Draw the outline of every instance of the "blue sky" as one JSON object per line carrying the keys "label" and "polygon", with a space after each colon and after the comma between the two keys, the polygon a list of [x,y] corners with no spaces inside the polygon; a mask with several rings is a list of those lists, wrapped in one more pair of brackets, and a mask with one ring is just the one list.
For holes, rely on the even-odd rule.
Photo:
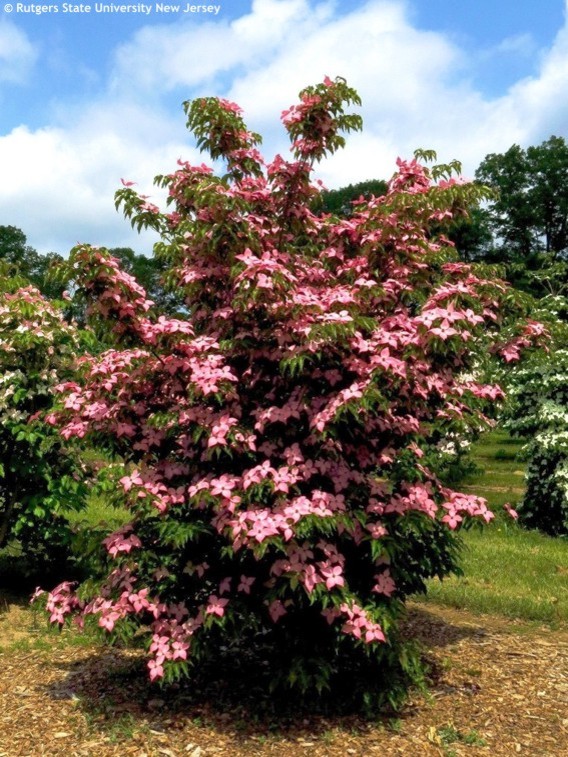
{"label": "blue sky", "polygon": [[226,96],[244,106],[250,126],[263,134],[266,154],[287,150],[278,118],[282,109],[293,103],[300,88],[328,76],[344,75],[363,97],[364,133],[350,138],[348,148],[320,167],[320,176],[329,187],[392,174],[397,156],[410,156],[416,147],[435,148],[441,160],[460,159],[469,177],[486,154],[505,150],[512,144],[538,144],[552,134],[568,137],[568,32],[565,0],[343,0],[213,0],[214,11],[184,14],[187,2],[167,1],[181,10],[161,13],[154,2],[142,1],[151,11],[103,13],[89,0],[90,10],[66,11],[62,0],[51,0],[52,10],[37,14],[32,8],[42,3],[0,3],[0,223],[19,226],[37,250],[65,253],[78,241],[111,246],[130,245],[140,252],[151,252],[152,237],[136,235],[114,209],[113,195],[122,177],[136,181],[142,190],[162,200],[151,184],[154,175],[172,170],[178,157],[201,162],[185,129],[181,102],[203,94]]}

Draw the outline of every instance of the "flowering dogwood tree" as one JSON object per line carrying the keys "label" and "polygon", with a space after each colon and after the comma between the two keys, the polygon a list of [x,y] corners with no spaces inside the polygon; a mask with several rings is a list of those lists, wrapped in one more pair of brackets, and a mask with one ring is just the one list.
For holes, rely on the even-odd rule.
{"label": "flowering dogwood tree", "polygon": [[201,148],[226,164],[225,176],[181,160],[175,172],[156,179],[170,193],[167,211],[161,211],[126,182],[116,198],[135,227],[154,227],[162,236],[155,253],[168,263],[169,281],[185,292],[186,319],[155,314],[145,293],[106,251],[81,245],[73,250],[68,267],[78,292],[88,299],[91,321],[105,326],[115,343],[111,350],[81,360],[78,378],[61,385],[61,408],[50,417],[66,438],[84,437],[115,452],[125,463],[118,484],[133,519],[103,541],[109,569],[105,580],[87,589],[62,584],[47,596],[52,621],[93,616],[101,627],[129,638],[146,630],[150,679],[170,681],[190,671],[192,665],[217,653],[219,646],[263,640],[284,651],[274,679],[307,691],[332,686],[347,664],[355,694],[399,701],[410,680],[419,678],[419,664],[397,631],[407,595],[424,589],[426,579],[456,570],[456,529],[474,519],[492,519],[483,498],[448,490],[424,464],[424,450],[456,425],[480,423],[484,404],[501,398],[500,387],[477,382],[471,369],[492,350],[514,349],[535,330],[528,324],[499,337],[507,290],[500,283],[479,278],[470,266],[458,263],[442,231],[478,197],[481,190],[454,178],[458,165],[428,168],[418,160],[400,161],[385,196],[362,201],[347,220],[312,212],[319,188],[311,179],[314,163],[344,145],[344,132],[361,128],[359,116],[346,114],[345,107],[360,100],[341,78],[304,89],[299,102],[281,117],[292,141],[293,161],[279,156],[266,164],[258,149],[260,137],[246,129],[238,105],[216,97],[186,103],[188,124]]}
{"label": "flowering dogwood tree", "polygon": [[76,329],[65,321],[59,307],[45,299],[35,287],[25,285],[24,281],[4,276],[0,288],[0,548],[16,537],[28,558],[45,566],[62,547],[64,554],[71,534],[64,515],[66,508],[79,508],[83,500],[78,458],[71,453],[60,434],[42,419],[42,414],[50,408],[53,401],[53,387],[63,379],[73,360],[79,345]]}
{"label": "flowering dogwood tree", "polygon": [[538,316],[548,328],[547,350],[540,351],[509,372],[507,387],[506,427],[515,435],[525,440],[523,452],[528,462],[526,476],[526,491],[518,509],[519,521],[527,527],[539,529],[552,535],[568,536],[568,330],[566,319],[568,300],[561,296],[543,298],[536,306]]}

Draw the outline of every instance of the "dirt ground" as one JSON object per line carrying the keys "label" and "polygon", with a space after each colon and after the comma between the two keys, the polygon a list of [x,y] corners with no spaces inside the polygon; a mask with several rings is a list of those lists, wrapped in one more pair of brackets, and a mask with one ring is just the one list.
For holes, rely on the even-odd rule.
{"label": "dirt ground", "polygon": [[0,757],[59,757],[129,755],[137,757],[252,757],[273,755],[279,757],[333,757],[385,755],[461,757],[467,755],[530,755],[536,757],[568,757],[568,630],[556,631],[486,616],[475,617],[459,611],[429,606],[412,606],[409,624],[425,646],[436,672],[429,697],[415,696],[397,717],[369,722],[357,717],[311,717],[285,722],[255,722],[242,707],[225,709],[209,697],[199,702],[167,701],[140,676],[140,663],[133,654],[118,650],[64,644],[51,636],[39,643],[30,624],[30,613],[20,605],[5,600],[0,606],[0,723]]}

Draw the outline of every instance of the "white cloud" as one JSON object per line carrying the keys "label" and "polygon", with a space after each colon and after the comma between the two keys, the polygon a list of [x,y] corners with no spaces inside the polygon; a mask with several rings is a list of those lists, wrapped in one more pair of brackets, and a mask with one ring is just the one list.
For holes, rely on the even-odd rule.
{"label": "white cloud", "polygon": [[140,239],[130,231],[130,225],[114,207],[114,193],[121,185],[120,178],[136,181],[139,190],[159,200],[164,196],[152,184],[155,174],[175,169],[177,159],[181,157],[198,159],[196,152],[180,139],[176,131],[172,134],[167,120],[134,106],[114,104],[94,105],[85,111],[71,127],[47,127],[33,131],[22,125],[0,139],[0,162],[4,179],[0,183],[0,205],[5,222],[18,226],[27,234],[29,243],[42,252],[53,250],[66,254],[73,245],[83,242],[107,246],[134,246],[141,251],[151,252],[152,234],[146,234]]}
{"label": "white cloud", "polygon": [[260,67],[280,53],[283,46],[300,31],[302,35],[314,29],[321,18],[332,11],[329,2],[313,10],[308,0],[253,0],[251,12],[231,22],[223,20],[207,22],[198,25],[190,21],[173,25],[147,26],[136,33],[130,41],[120,46],[116,54],[116,64],[111,84],[116,92],[126,89],[149,92],[214,85],[219,76],[243,66],[250,68]]}
{"label": "white cloud", "polygon": [[25,81],[36,60],[37,54],[26,34],[9,21],[2,19],[0,23],[0,82],[20,83]]}
{"label": "white cloud", "polygon": [[[392,174],[397,156],[410,157],[416,147],[437,149],[440,160],[460,159],[469,176],[487,153],[505,150],[513,143],[536,144],[554,133],[568,137],[568,29],[561,29],[551,49],[543,54],[537,75],[518,82],[503,96],[490,98],[474,87],[469,79],[475,63],[445,35],[413,28],[405,3],[400,0],[372,0],[353,9],[346,3],[311,0],[254,0],[251,11],[237,19],[144,27],[116,49],[106,95],[81,111],[61,105],[52,123],[34,131],[22,126],[0,138],[0,206],[5,222],[20,225],[37,249],[66,251],[79,240],[112,246],[130,245],[143,252],[151,247],[149,237],[138,243],[126,223],[114,209],[113,195],[121,177],[137,181],[150,194],[153,175],[173,170],[178,156],[202,162],[190,145],[180,107],[171,113],[164,104],[210,93],[228,97],[243,106],[249,126],[264,135],[266,155],[287,150],[285,133],[278,120],[281,111],[296,100],[298,90],[327,76],[343,75],[363,98],[364,133],[348,136],[348,148],[332,157],[318,172],[330,188],[369,178],[387,178]],[[518,55],[530,41],[522,38],[503,41],[499,55]],[[20,55],[30,63],[34,52],[21,34]]]}
{"label": "white cloud", "polygon": [[[269,65],[250,69],[236,79],[227,94],[246,108],[254,128],[265,133],[278,110],[294,101],[296,92],[306,83],[320,80],[324,74],[344,76],[359,92],[363,100],[364,134],[349,137],[346,150],[333,156],[320,170],[325,182],[333,187],[368,178],[391,176],[397,156],[409,157],[417,147],[433,148],[443,162],[458,158],[463,164],[465,174],[471,176],[486,154],[505,150],[516,142],[525,145],[539,143],[553,133],[568,136],[568,25],[561,29],[551,49],[543,53],[537,75],[519,82],[501,97],[487,97],[470,83],[470,73],[475,63],[447,37],[439,33],[421,31],[411,26],[404,2],[371,0],[365,6],[342,17],[330,18],[307,33],[300,29],[271,61]],[[516,57],[530,46],[530,37],[503,40],[499,53]]]}
{"label": "white cloud", "polygon": [[538,75],[528,78],[517,83],[503,100],[502,104],[516,119],[522,126],[525,136],[521,141],[532,143],[543,140],[552,134],[568,137],[568,102],[565,95],[568,90],[568,19],[565,25],[559,32],[551,49],[543,57]]}

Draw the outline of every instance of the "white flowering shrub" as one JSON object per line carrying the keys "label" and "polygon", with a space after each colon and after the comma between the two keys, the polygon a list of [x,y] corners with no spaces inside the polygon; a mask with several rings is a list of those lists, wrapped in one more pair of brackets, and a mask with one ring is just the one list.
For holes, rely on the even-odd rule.
{"label": "white flowering shrub", "polygon": [[79,346],[77,330],[65,321],[58,305],[45,299],[35,287],[21,285],[19,280],[4,277],[0,286],[0,549],[17,538],[28,561],[39,562],[43,569],[59,555],[66,554],[71,536],[64,512],[70,508],[76,509],[82,506],[85,491],[81,483],[77,458],[70,453],[69,444],[50,426],[43,421],[43,414],[52,407],[55,386],[67,375]]}
{"label": "white flowering shrub", "polygon": [[527,487],[524,498],[519,508],[519,519],[527,526],[540,529],[552,535],[568,535],[568,349],[552,349],[548,353],[538,356],[529,364],[515,370],[509,393],[511,401],[507,426],[514,434],[527,440],[524,450],[528,463],[526,478]]}

